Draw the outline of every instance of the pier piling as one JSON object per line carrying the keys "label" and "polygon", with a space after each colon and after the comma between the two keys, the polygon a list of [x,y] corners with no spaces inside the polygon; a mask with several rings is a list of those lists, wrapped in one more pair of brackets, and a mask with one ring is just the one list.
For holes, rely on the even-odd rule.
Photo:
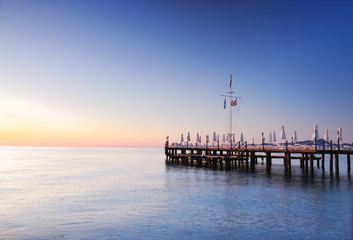
{"label": "pier piling", "polygon": [[336,173],[339,173],[339,155],[337,152],[335,155],[335,169]]}
{"label": "pier piling", "polygon": [[313,163],[314,159],[313,160],[314,157],[312,153],[309,155],[310,157],[309,156],[310,160],[310,174],[313,175],[314,171],[314,166],[313,168],[314,161]]}
{"label": "pier piling", "polygon": [[350,154],[347,154],[347,172],[350,173],[351,169],[351,163],[350,158]]}

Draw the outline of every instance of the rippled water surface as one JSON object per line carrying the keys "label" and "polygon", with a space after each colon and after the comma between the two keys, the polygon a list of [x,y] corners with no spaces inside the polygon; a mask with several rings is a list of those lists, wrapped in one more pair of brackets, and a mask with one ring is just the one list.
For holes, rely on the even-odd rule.
{"label": "rippled water surface", "polygon": [[280,162],[272,166],[271,172],[266,172],[264,164],[257,164],[255,173],[237,170],[223,171],[177,165],[166,165],[163,149],[82,148],[56,148],[0,147],[0,239],[200,239],[353,239],[352,202],[352,184],[351,175],[346,172],[344,161],[340,164],[341,172],[338,177],[315,167],[315,177],[306,176],[299,167],[293,164],[291,177],[285,174],[284,167]]}

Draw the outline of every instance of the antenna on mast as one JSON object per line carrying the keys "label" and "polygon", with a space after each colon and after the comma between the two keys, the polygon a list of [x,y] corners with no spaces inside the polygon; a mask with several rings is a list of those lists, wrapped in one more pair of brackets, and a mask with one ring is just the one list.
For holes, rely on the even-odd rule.
{"label": "antenna on mast", "polygon": [[[229,137],[230,138],[228,138],[232,149],[232,140],[234,135],[232,132],[232,106],[236,106],[237,104],[237,99],[242,97],[233,96],[234,93],[232,89],[232,74],[230,74],[230,91],[225,95],[220,95],[223,96],[226,98],[228,97],[229,99],[229,103],[231,103],[227,105],[229,105],[229,134],[228,132]],[[226,100],[225,98],[224,107],[225,109],[226,107]],[[236,98],[235,99],[235,100],[232,99]]]}

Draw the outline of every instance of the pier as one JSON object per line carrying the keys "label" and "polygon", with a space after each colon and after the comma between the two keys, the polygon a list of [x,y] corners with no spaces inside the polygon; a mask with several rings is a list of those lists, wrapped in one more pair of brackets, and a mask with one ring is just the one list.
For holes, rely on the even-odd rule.
{"label": "pier", "polygon": [[[313,176],[315,166],[324,169],[328,167],[331,173],[339,174],[340,164],[339,156],[346,155],[347,163],[347,172],[350,176],[351,166],[350,158],[353,153],[353,144],[341,144],[342,139],[342,128],[339,127],[337,133],[337,143],[333,144],[332,140],[329,142],[328,129],[325,129],[325,137],[319,140],[319,133],[317,124],[314,125],[312,141],[309,140],[300,142],[297,141],[297,131],[294,132],[291,145],[286,141],[281,144],[277,144],[275,132],[273,132],[273,139],[270,132],[268,140],[269,144],[265,144],[264,132],[261,133],[262,137],[261,144],[254,144],[248,145],[246,140],[245,143],[241,132],[239,142],[235,142],[235,135],[232,128],[232,108],[238,106],[238,101],[242,97],[235,96],[232,87],[232,74],[230,74],[229,90],[226,95],[221,95],[224,99],[224,109],[229,108],[229,131],[227,134],[227,140],[223,134],[223,143],[221,146],[219,137],[214,131],[213,138],[213,145],[209,145],[210,141],[209,135],[206,135],[206,144],[201,144],[201,138],[197,132],[196,145],[188,144],[191,140],[189,131],[186,142],[182,133],[180,144],[177,143],[169,144],[169,135],[166,139],[165,148],[166,162],[201,167],[217,168],[229,170],[234,169],[244,169],[254,171],[259,159],[263,162],[266,162],[266,168],[270,171],[273,159],[283,160],[285,172],[291,174],[292,161],[299,161],[299,165],[304,172]],[[286,140],[284,125],[282,125],[280,137],[281,141]],[[325,156],[329,155],[329,166],[325,166]]]}
{"label": "pier", "polygon": [[[339,174],[339,155],[346,155],[347,159],[347,173],[350,174],[351,168],[351,162],[350,157],[353,153],[353,148],[341,149],[338,147],[333,147],[332,142],[327,146],[298,146],[285,144],[281,146],[248,145],[247,142],[241,143],[239,142],[233,146],[199,146],[179,145],[181,144],[169,145],[168,139],[165,144],[166,163],[170,163],[181,164],[199,167],[205,167],[224,170],[239,169],[244,169],[254,171],[259,159],[265,162],[267,168],[270,169],[272,164],[272,159],[278,159],[283,160],[284,169],[287,173],[291,172],[292,161],[299,161],[300,168],[310,175],[314,175],[314,166],[323,168],[328,167],[331,173]],[[329,166],[325,166],[325,155],[329,155]]]}

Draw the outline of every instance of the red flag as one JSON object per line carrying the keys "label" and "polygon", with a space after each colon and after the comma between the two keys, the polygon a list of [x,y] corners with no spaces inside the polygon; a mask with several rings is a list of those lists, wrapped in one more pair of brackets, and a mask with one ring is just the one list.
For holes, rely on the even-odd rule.
{"label": "red flag", "polygon": [[231,87],[232,84],[232,74],[230,74],[230,89],[232,86]]}

